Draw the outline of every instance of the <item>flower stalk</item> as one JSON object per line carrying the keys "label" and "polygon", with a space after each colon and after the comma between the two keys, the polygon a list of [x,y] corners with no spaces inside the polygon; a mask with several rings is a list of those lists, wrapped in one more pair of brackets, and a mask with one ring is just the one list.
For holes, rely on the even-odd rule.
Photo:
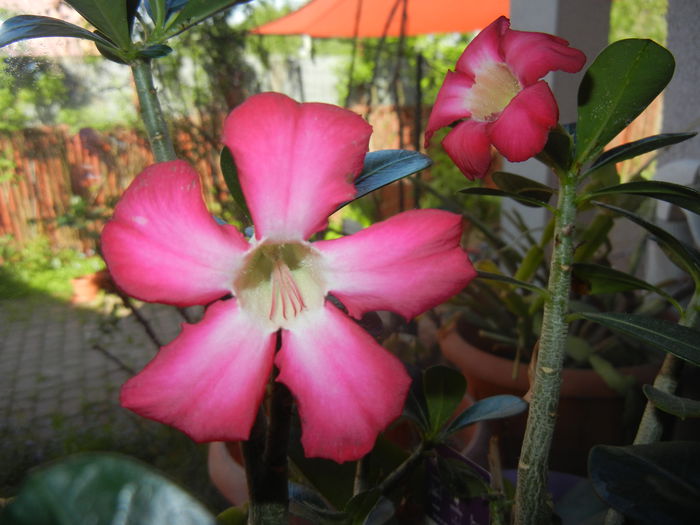
{"label": "flower stalk", "polygon": [[150,59],[140,58],[131,63],[131,67],[139,101],[140,113],[156,162],[162,162],[175,160],[176,156],[173,144],[160,104],[154,84]]}
{"label": "flower stalk", "polygon": [[573,237],[576,212],[576,176],[574,172],[560,173],[560,189],[557,209],[555,213],[555,236],[548,287],[548,296],[546,300],[533,384],[531,388],[532,396],[519,464],[513,523],[517,525],[529,525],[549,523],[552,508],[548,505],[547,484],[548,458],[557,415],[567,332],[566,316],[568,309],[574,246]]}

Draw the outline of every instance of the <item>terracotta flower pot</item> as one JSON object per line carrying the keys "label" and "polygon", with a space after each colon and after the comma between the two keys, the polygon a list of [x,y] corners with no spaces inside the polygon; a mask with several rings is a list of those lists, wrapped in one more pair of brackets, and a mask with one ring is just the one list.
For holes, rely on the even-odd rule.
{"label": "terracotta flower pot", "polygon": [[[622,444],[629,441],[641,415],[644,403],[627,403],[619,393],[609,387],[595,371],[588,369],[564,369],[558,417],[550,459],[550,468],[559,471],[585,475],[588,451],[596,444]],[[514,361],[493,354],[478,348],[466,341],[455,328],[441,331],[438,335],[439,344],[444,357],[459,368],[467,379],[469,394],[476,400],[499,394],[509,394],[522,396],[529,390],[528,364],[521,363],[517,367],[517,377],[513,377]],[[516,467],[527,414],[495,422],[492,430],[500,435],[504,467]],[[618,368],[621,373],[634,377],[639,384],[652,382],[659,364],[647,364]]]}

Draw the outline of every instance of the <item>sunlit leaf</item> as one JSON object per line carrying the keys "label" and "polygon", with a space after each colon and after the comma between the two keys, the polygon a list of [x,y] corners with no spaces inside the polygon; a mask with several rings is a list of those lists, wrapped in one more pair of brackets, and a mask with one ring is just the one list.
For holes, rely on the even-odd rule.
{"label": "sunlit leaf", "polygon": [[589,474],[598,495],[608,504],[636,523],[652,525],[667,524],[685,524],[696,523],[700,510],[700,442],[689,442],[677,441],[619,447],[601,445],[593,448],[589,457]]}
{"label": "sunlit leaf", "polygon": [[189,0],[187,3],[173,19],[164,37],[169,38],[210,17],[222,11],[235,5],[247,3],[252,0]]}
{"label": "sunlit leaf", "polygon": [[608,313],[578,312],[571,315],[571,319],[587,319],[603,325],[610,329],[644,342],[656,348],[673,354],[700,367],[700,331],[671,322],[641,315],[622,313]]}
{"label": "sunlit leaf", "polygon": [[627,39],[612,43],[597,57],[586,73],[579,88],[578,99],[578,110],[576,160],[583,164],[595,157],[602,148],[639,115],[664,88],[671,79],[675,66],[674,58],[668,50],[650,40],[636,39]]}
{"label": "sunlit leaf", "polygon": [[98,30],[115,42],[122,49],[128,49],[131,45],[131,41],[129,29],[129,24],[127,12],[127,2],[123,0],[64,0],[70,5]]}
{"label": "sunlit leaf", "polygon": [[30,15],[20,15],[7,19],[0,27],[0,47],[16,42],[28,39],[47,37],[68,37],[85,39],[97,42],[116,51],[113,43],[106,39],[92,32],[73,24],[49,17]]}
{"label": "sunlit leaf", "polygon": [[665,412],[680,418],[685,419],[689,417],[694,418],[700,417],[700,401],[695,400],[678,396],[665,392],[647,384],[643,386],[643,391],[648,400],[657,408]]}
{"label": "sunlit leaf", "polygon": [[103,453],[85,453],[66,458],[30,474],[21,487],[18,496],[3,510],[0,521],[4,525],[71,525],[87,523],[94,525],[132,524],[167,525],[214,525],[215,520],[204,507],[191,496],[166,478],[149,467],[128,457]]}

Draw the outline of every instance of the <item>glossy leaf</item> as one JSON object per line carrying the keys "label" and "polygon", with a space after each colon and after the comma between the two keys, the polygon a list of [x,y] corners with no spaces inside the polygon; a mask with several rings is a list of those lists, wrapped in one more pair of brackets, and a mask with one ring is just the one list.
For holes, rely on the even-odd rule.
{"label": "glossy leaf", "polygon": [[235,5],[249,2],[251,0],[189,0],[172,21],[164,37],[169,38],[210,17],[222,11]]}
{"label": "glossy leaf", "polygon": [[172,15],[181,10],[182,10],[189,0],[144,0],[144,5],[148,14],[155,23],[158,19],[159,14],[157,10],[162,10],[161,16],[163,21],[167,21]]}
{"label": "glossy leaf", "polygon": [[16,42],[28,39],[47,37],[68,37],[85,39],[97,42],[107,47],[114,48],[114,45],[108,40],[92,32],[73,24],[49,17],[30,15],[20,15],[7,19],[0,27],[0,47]]}
{"label": "glossy leaf", "polygon": [[650,197],[665,201],[698,214],[700,214],[700,192],[687,186],[661,181],[635,181],[599,189],[587,195],[586,198],[597,198],[604,195],[624,194]]}
{"label": "glossy leaf", "polygon": [[588,174],[608,164],[621,162],[658,149],[682,142],[695,136],[697,133],[670,133],[651,136],[615,147],[605,152],[596,159],[586,174]]}
{"label": "glossy leaf", "polygon": [[578,95],[578,110],[576,159],[581,165],[590,160],[651,103],[669,82],[673,74],[675,62],[671,53],[651,40],[627,39],[612,43],[597,57],[586,73],[580,85]]}
{"label": "glossy leaf", "polygon": [[235,202],[241,209],[250,222],[251,215],[246,202],[239,179],[236,165],[230,150],[224,145],[220,157],[220,167],[227,186]]}
{"label": "glossy leaf", "polygon": [[673,354],[700,367],[700,331],[674,323],[660,319],[639,315],[623,313],[608,313],[578,312],[571,315],[571,319],[587,319],[603,325],[612,330],[642,341],[656,348]]}
{"label": "glossy leaf", "polygon": [[366,154],[362,171],[357,177],[354,183],[357,193],[353,199],[340,205],[338,209],[367,194],[391,183],[418,172],[430,166],[432,162],[430,158],[418,152],[407,150],[380,150]]}
{"label": "glossy leaf", "polygon": [[544,207],[552,209],[547,203],[546,201],[527,195],[504,191],[499,189],[480,187],[472,187],[460,190],[460,193],[472,195],[494,196],[499,197],[507,197],[515,200],[524,205],[532,207]]}
{"label": "glossy leaf", "polygon": [[677,310],[681,312],[681,307],[672,296],[660,288],[634,276],[608,266],[586,263],[573,263],[573,280],[579,294],[591,295],[613,293],[635,290],[646,290],[657,294],[663,297],[675,306]]}
{"label": "glossy leaf", "polygon": [[3,525],[72,525],[86,523],[97,525],[110,525],[116,523],[131,525],[141,524],[158,525],[214,525],[215,520],[200,503],[166,478],[149,467],[128,457],[103,453],[86,453],[69,457],[32,473],[23,484],[18,495],[4,510],[0,518]]}
{"label": "glossy leaf", "polygon": [[653,525],[666,524],[685,524],[696,523],[700,510],[700,442],[689,442],[678,441],[620,447],[608,446],[597,446],[592,449],[589,458],[589,474],[598,495],[608,504],[636,523]]}
{"label": "glossy leaf", "polygon": [[662,411],[673,415],[682,419],[690,418],[696,418],[700,417],[700,401],[695,400],[678,396],[665,392],[647,384],[643,386],[643,391],[648,400],[657,408]]}
{"label": "glossy leaf", "polygon": [[700,283],[700,252],[693,247],[677,239],[666,231],[659,227],[647,221],[638,215],[625,209],[594,201],[596,205],[609,209],[625,216],[645,229],[654,236],[655,239],[667,253],[672,261],[686,271],[693,279],[698,286]]}
{"label": "glossy leaf", "polygon": [[460,429],[477,422],[510,417],[521,413],[527,409],[528,405],[522,398],[511,395],[497,395],[479,400],[454,419],[447,429],[446,433],[452,433]]}
{"label": "glossy leaf", "polygon": [[127,3],[123,0],[65,0],[70,5],[98,30],[114,42],[122,49],[127,49],[131,46],[131,42],[127,12]]}
{"label": "glossy leaf", "polygon": [[461,373],[453,369],[443,366],[433,366],[425,371],[423,375],[423,388],[431,429],[433,436],[437,435],[442,426],[450,419],[463,399],[466,391],[466,381]]}

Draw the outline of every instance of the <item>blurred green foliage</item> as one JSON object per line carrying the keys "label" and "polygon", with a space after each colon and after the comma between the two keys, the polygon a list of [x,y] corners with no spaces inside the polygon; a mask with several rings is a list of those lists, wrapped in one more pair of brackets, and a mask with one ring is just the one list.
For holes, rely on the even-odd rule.
{"label": "blurred green foliage", "polygon": [[666,14],[668,6],[668,0],[616,0],[611,2],[610,23],[610,42],[628,38],[649,38],[662,45],[666,43],[667,33]]}

